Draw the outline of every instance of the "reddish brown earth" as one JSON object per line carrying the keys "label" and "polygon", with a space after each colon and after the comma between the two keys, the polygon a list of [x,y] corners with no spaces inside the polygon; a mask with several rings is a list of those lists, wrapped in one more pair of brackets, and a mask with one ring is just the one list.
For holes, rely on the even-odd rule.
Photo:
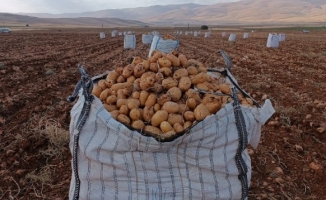
{"label": "reddish brown earth", "polygon": [[[71,94],[80,77],[76,64],[81,62],[92,77],[115,67],[125,65],[132,56],[146,57],[150,47],[142,44],[140,32],[137,36],[137,50],[123,50],[123,37],[99,39],[99,32],[95,30],[64,30],[60,32],[56,31],[42,31],[14,32],[8,35],[0,35],[0,199],[67,199],[71,172],[70,161],[71,157],[68,147],[69,141],[66,136],[69,129],[69,114],[72,104],[66,101],[67,96]],[[181,36],[179,50],[189,58],[198,59],[210,67],[223,66],[224,60],[216,53],[217,49],[222,49],[232,58],[234,66],[232,71],[241,86],[262,104],[266,95],[272,102],[276,111],[274,115],[263,128],[260,145],[255,151],[250,148],[253,170],[249,199],[326,199],[326,168],[326,56],[325,31],[306,33],[290,31],[286,32],[287,41],[281,43],[279,49],[266,49],[267,32],[254,32],[247,41],[241,38],[243,33],[238,32],[238,40],[234,43],[229,43],[226,38],[222,38],[220,32],[213,32],[212,38]],[[56,128],[58,138],[65,134],[61,143],[54,144],[50,137],[43,132],[51,126]]]}

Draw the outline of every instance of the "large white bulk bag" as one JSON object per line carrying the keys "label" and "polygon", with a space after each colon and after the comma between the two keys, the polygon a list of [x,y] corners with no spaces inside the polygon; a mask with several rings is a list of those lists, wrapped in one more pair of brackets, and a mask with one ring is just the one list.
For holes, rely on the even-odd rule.
{"label": "large white bulk bag", "polygon": [[226,37],[226,32],[222,32],[222,37]]}
{"label": "large white bulk bag", "polygon": [[154,31],[151,33],[155,36],[159,36],[159,32],[158,31]]}
{"label": "large white bulk bag", "polygon": [[198,32],[196,30],[194,33],[195,38],[196,37],[198,36]]}
{"label": "large white bulk bag", "polygon": [[150,58],[151,55],[153,51],[157,49],[158,50],[165,53],[170,53],[172,51],[177,49],[179,45],[179,41],[177,40],[173,40],[169,39],[165,40],[159,36],[156,36],[156,34],[153,38],[150,49],[148,57]]}
{"label": "large white bulk bag", "polygon": [[[216,199],[220,200],[233,199],[238,200],[247,199],[249,186],[251,178],[251,160],[246,148],[249,142],[255,149],[260,141],[261,127],[274,112],[271,102],[267,100],[262,108],[256,108],[239,105],[236,101],[229,103],[214,115],[209,116],[191,129],[189,133],[184,134],[170,142],[159,142],[152,137],[145,136],[136,131],[131,130],[114,119],[111,115],[103,106],[102,102],[91,94],[92,89],[86,86],[87,77],[83,77],[79,85],[83,89],[79,89],[79,98],[71,110],[70,135],[69,147],[73,156],[72,163],[73,172],[70,186],[69,195],[69,200],[102,199],[115,199],[119,200],[132,199]],[[236,96],[236,90],[232,91]]]}
{"label": "large white bulk bag", "polygon": [[121,32],[119,32],[118,35],[121,36],[124,34]]}
{"label": "large white bulk bag", "polygon": [[207,38],[209,37],[209,32],[205,32],[205,33],[204,37]]}
{"label": "large white bulk bag", "polygon": [[124,36],[124,49],[135,49],[136,47],[136,39],[135,35],[128,35],[128,34]]}
{"label": "large white bulk bag", "polygon": [[272,34],[270,32],[267,40],[267,45],[265,45],[269,48],[278,48],[279,46],[279,36],[276,34]]}
{"label": "large white bulk bag", "polygon": [[249,33],[244,33],[243,37],[244,39],[248,39],[249,37]]}
{"label": "large white bulk bag", "polygon": [[111,32],[111,37],[116,37],[116,32],[114,31]]}
{"label": "large white bulk bag", "polygon": [[105,32],[100,32],[100,39],[104,39],[105,37]]}
{"label": "large white bulk bag", "polygon": [[125,30],[123,33],[124,36],[128,34],[127,33]]}
{"label": "large white bulk bag", "polygon": [[153,37],[152,35],[144,34],[142,34],[142,43],[145,44],[151,44]]}
{"label": "large white bulk bag", "polygon": [[190,33],[187,31],[186,30],[185,35],[188,35]]}
{"label": "large white bulk bag", "polygon": [[181,36],[182,32],[182,31],[180,31],[179,33]]}
{"label": "large white bulk bag", "polygon": [[231,33],[228,40],[232,42],[236,40],[236,34]]}

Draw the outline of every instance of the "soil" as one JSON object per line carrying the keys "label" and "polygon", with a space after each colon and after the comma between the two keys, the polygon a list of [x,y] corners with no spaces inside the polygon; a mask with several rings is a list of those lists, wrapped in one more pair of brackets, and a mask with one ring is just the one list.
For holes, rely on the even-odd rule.
{"label": "soil", "polygon": [[[59,30],[20,31],[0,35],[0,199],[51,199],[60,200],[67,199],[71,174],[69,139],[61,143],[60,149],[50,153],[51,139],[41,132],[50,124],[54,124],[57,129],[67,133],[69,129],[71,104],[65,100],[71,95],[80,77],[77,67],[78,63],[82,64],[89,75],[95,76],[119,66],[125,66],[133,56],[147,57],[150,46],[142,44],[140,34],[149,30],[136,30],[137,42],[135,50],[124,50],[122,37],[100,39],[98,30],[63,29]],[[249,148],[253,168],[249,199],[326,199],[326,181],[324,180],[326,163],[326,56],[325,31],[312,31],[308,34],[296,31],[285,31],[286,41],[280,43],[280,48],[266,48],[267,31],[251,32],[249,39],[242,39],[243,31],[234,31],[238,36],[236,42],[228,42],[227,37],[221,37],[221,31],[213,31],[211,37],[177,36],[181,43],[178,51],[190,58],[197,59],[209,67],[224,67],[224,60],[217,52],[218,48],[224,50],[232,59],[233,64],[232,71],[241,87],[248,92],[262,105],[266,98],[271,100],[276,112],[267,123],[263,126],[261,140],[257,149]],[[164,32],[173,34],[170,29]]]}

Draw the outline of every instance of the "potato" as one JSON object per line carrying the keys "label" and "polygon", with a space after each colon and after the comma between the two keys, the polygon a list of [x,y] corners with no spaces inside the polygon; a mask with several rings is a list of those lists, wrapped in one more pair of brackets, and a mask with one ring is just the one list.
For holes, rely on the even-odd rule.
{"label": "potato", "polygon": [[180,123],[176,123],[173,125],[173,129],[174,129],[176,133],[179,133],[183,131],[184,129],[184,128]]}
{"label": "potato", "polygon": [[161,108],[161,110],[165,110],[169,113],[178,113],[179,109],[179,105],[177,103],[170,101],[166,102],[165,102]]}
{"label": "potato", "polygon": [[219,85],[215,83],[204,82],[203,84],[205,84],[208,88],[209,89],[215,92],[220,89]]}
{"label": "potato", "polygon": [[247,97],[246,99],[245,97],[246,102],[251,106],[253,106],[253,100]]}
{"label": "potato", "polygon": [[227,94],[231,94],[231,89],[229,84],[225,83],[224,83],[220,85],[219,86],[219,87],[222,93]]}
{"label": "potato", "polygon": [[158,73],[159,67],[157,63],[151,63],[149,68],[150,70],[151,71],[156,73],[157,71]]}
{"label": "potato", "polygon": [[170,68],[172,65],[171,61],[164,57],[158,59],[158,64],[161,66],[159,67],[165,68],[163,67]]}
{"label": "potato", "polygon": [[189,107],[185,104],[181,103],[180,105],[179,103],[179,109],[178,114],[184,115],[183,114],[187,111],[189,111]]}
{"label": "potato", "polygon": [[208,108],[203,104],[200,104],[195,108],[194,113],[195,117],[197,121],[200,121],[204,119],[209,115],[210,115]]}
{"label": "potato", "polygon": [[198,83],[196,86],[196,88],[204,91],[208,91],[210,89],[203,83]]}
{"label": "potato", "polygon": [[117,96],[116,94],[117,98],[118,99],[127,99],[127,96],[124,94],[123,89],[119,89],[117,92]]}
{"label": "potato", "polygon": [[[114,110],[110,112],[111,116],[115,119],[117,119],[117,117],[120,113],[119,114],[119,110]],[[113,106],[112,104],[111,106]]]}
{"label": "potato", "polygon": [[219,111],[221,107],[221,103],[217,102],[212,102],[208,103],[205,105],[209,111],[210,114],[215,114]]}
{"label": "potato", "polygon": [[162,123],[161,121],[160,128],[162,131],[164,133],[174,130],[172,126],[171,126],[169,122],[165,121],[163,121]]}
{"label": "potato", "polygon": [[173,77],[169,77],[167,78],[162,81],[162,85],[164,89],[169,89],[175,87],[179,86],[178,85],[178,81],[172,78]]}
{"label": "potato", "polygon": [[107,80],[105,83],[107,88],[111,88],[112,86],[113,85],[117,82],[113,80]]}
{"label": "potato", "polygon": [[170,77],[172,75],[172,71],[171,68],[160,68],[158,71],[158,72],[163,74],[165,78],[166,77]]}
{"label": "potato", "polygon": [[162,53],[160,51],[154,50],[152,53],[152,54],[149,60],[150,63],[156,63],[158,59],[162,57]]}
{"label": "potato", "polygon": [[166,58],[170,61],[172,66],[176,67],[180,66],[180,61],[176,56],[171,53],[168,53],[166,56]]}
{"label": "potato", "polygon": [[133,75],[134,68],[133,65],[128,65],[126,66],[125,66],[123,70],[121,75],[125,78],[127,78]]}
{"label": "potato", "polygon": [[163,86],[160,84],[156,82],[155,81],[153,88],[151,90],[157,94],[162,92],[163,90]]}
{"label": "potato", "polygon": [[134,80],[133,85],[133,90],[136,91],[141,91],[140,84],[141,79],[139,78],[138,78]]}
{"label": "potato", "polygon": [[157,103],[161,106],[163,106],[164,103],[170,101],[171,99],[171,95],[169,94],[163,94],[159,96],[157,100]]}
{"label": "potato", "polygon": [[93,87],[92,94],[98,98],[100,98],[102,91],[103,91],[101,87],[97,85],[94,85]]}
{"label": "potato", "polygon": [[116,103],[118,99],[116,95],[111,95],[107,97],[105,101],[107,103],[105,104],[112,105],[116,104]]}
{"label": "potato", "polygon": [[128,99],[127,101],[127,105],[130,110],[137,108],[141,107],[140,106],[140,101],[137,99]]}
{"label": "potato", "polygon": [[151,119],[151,122],[152,126],[158,127],[162,121],[166,121],[167,120],[169,115],[167,111],[165,110],[160,110],[155,113],[154,114]]}
{"label": "potato", "polygon": [[154,93],[150,93],[147,99],[146,98],[145,106],[148,107],[154,106],[157,100],[156,94]]}
{"label": "potato", "polygon": [[189,77],[182,77],[179,82],[178,87],[182,92],[184,92],[188,90],[191,86],[191,81]]}
{"label": "potato", "polygon": [[192,65],[196,67],[197,68],[201,67],[205,68],[205,66],[203,65],[204,64],[199,61],[194,59],[189,59],[188,61],[189,65]]}
{"label": "potato", "polygon": [[133,83],[136,79],[136,77],[132,75],[133,76],[129,76],[126,81],[127,82],[132,82]]}
{"label": "potato", "polygon": [[121,67],[116,67],[115,70],[118,74],[119,75],[121,75],[123,70],[123,67],[119,66]]}
{"label": "potato", "polygon": [[178,58],[180,61],[180,65],[184,67],[187,67],[189,64],[187,59],[185,55],[181,54],[179,54]]}
{"label": "potato", "polygon": [[186,69],[182,68],[177,70],[173,73],[173,78],[177,80],[179,80],[183,77],[188,77],[188,71]]}
{"label": "potato", "polygon": [[205,106],[207,103],[216,102],[220,103],[221,101],[221,96],[219,96],[212,94],[205,94],[205,95],[202,101],[202,102]]}
{"label": "potato", "polygon": [[153,126],[147,125],[146,125],[144,129],[144,131],[155,134],[155,135],[159,135],[163,133],[162,132],[159,128]]}
{"label": "potato", "polygon": [[167,120],[172,126],[176,123],[178,123],[183,124],[184,122],[183,116],[179,114],[174,114],[172,113],[168,115],[168,119]]}
{"label": "potato", "polygon": [[109,112],[111,112],[118,109],[116,105],[113,105],[103,104],[104,108]]}
{"label": "potato", "polygon": [[197,68],[193,66],[189,66],[188,68],[187,66],[187,71],[189,75],[194,75],[198,74],[198,72]]}
{"label": "potato", "polygon": [[137,108],[133,108],[135,109],[130,110],[129,116],[133,121],[140,120],[141,114],[140,110]]}
{"label": "potato", "polygon": [[103,90],[105,90],[107,88],[106,83],[107,82],[103,79],[102,79],[98,81],[97,85]]}
{"label": "potato", "polygon": [[117,117],[117,121],[118,121],[124,124],[130,125],[131,121],[128,116],[127,116],[123,114],[119,114]]}
{"label": "potato", "polygon": [[155,80],[155,78],[151,76],[152,77],[148,77],[140,81],[140,87],[142,90],[146,90],[154,86]]}
{"label": "potato", "polygon": [[184,124],[183,129],[184,127],[184,131],[185,130],[190,127],[192,126],[192,122],[188,121],[187,120]]}
{"label": "potato", "polygon": [[164,78],[164,76],[161,72],[157,72],[159,73],[156,73],[155,78],[156,82],[160,84],[161,84]]}
{"label": "potato", "polygon": [[187,121],[191,121],[192,122],[196,120],[194,113],[195,112],[190,111],[186,111],[185,113],[184,111],[184,119]]}
{"label": "potato", "polygon": [[143,60],[141,57],[137,56],[133,58],[132,64],[135,66],[144,61]]}
{"label": "potato", "polygon": [[103,103],[111,93],[111,90],[107,88],[101,92],[100,97],[100,99]]}
{"label": "potato", "polygon": [[223,96],[222,99],[222,104],[225,103],[225,104],[228,103],[232,102],[232,98],[229,96]]}
{"label": "potato", "polygon": [[155,77],[156,74],[153,72],[145,72],[145,74],[144,72],[140,78],[140,80],[143,80],[149,77]]}
{"label": "potato", "polygon": [[127,99],[117,99],[117,100],[116,104],[118,108],[121,108],[122,105],[127,105]]}
{"label": "potato", "polygon": [[157,102],[154,106],[154,110],[156,113],[159,109],[160,110],[161,107]]}
{"label": "potato", "polygon": [[197,103],[195,99],[193,98],[189,98],[188,100],[187,98],[186,105],[191,109],[195,109],[197,105]]}
{"label": "potato", "polygon": [[127,105],[122,105],[119,110],[119,112],[120,114],[129,115],[129,109]]}
{"label": "potato", "polygon": [[207,73],[207,68],[203,66],[199,66],[197,69],[199,73],[204,72],[202,73]]}
{"label": "potato", "polygon": [[145,122],[149,122],[154,114],[154,107],[152,106],[150,107],[144,107],[143,112],[143,119]]}
{"label": "potato", "polygon": [[199,93],[194,90],[194,89],[191,88],[189,89],[188,90],[185,94],[188,99],[190,98],[194,98],[198,104],[199,103],[201,102],[201,98]]}
{"label": "potato", "polygon": [[139,99],[140,97],[140,92],[138,91],[136,91],[132,93],[131,97],[135,99]]}
{"label": "potato", "polygon": [[122,89],[122,94],[123,94],[128,97],[130,96],[132,92],[132,88],[130,87],[128,88],[126,88]]}
{"label": "potato", "polygon": [[116,82],[119,83],[124,83],[125,82],[125,78],[121,75],[118,77]]}
{"label": "potato", "polygon": [[191,80],[191,82],[193,85],[197,85],[197,84],[205,82],[207,79],[207,74],[203,72],[202,72],[198,74],[190,77],[191,76],[189,76]]}
{"label": "potato", "polygon": [[134,84],[130,82],[126,82],[124,83],[117,83],[113,85],[112,84],[111,90],[118,91],[120,89],[129,88]]}
{"label": "potato", "polygon": [[145,126],[144,122],[140,120],[135,120],[137,121],[132,122],[131,126],[136,129],[141,130],[145,128]]}
{"label": "potato", "polygon": [[170,95],[170,96],[172,100],[172,101],[176,102],[180,100],[182,95],[182,94],[181,90],[177,87],[173,87],[169,89],[166,93],[166,94]]}
{"label": "potato", "polygon": [[133,75],[137,78],[141,77],[143,74],[143,73],[147,72],[145,70],[144,64],[143,66],[143,63],[141,63],[137,64],[134,68],[134,70]]}
{"label": "potato", "polygon": [[150,64],[148,60],[143,60],[142,64],[143,64],[145,71],[148,71],[150,67]]}
{"label": "potato", "polygon": [[147,99],[149,95],[150,94],[146,91],[142,91],[141,90],[139,99],[140,103],[140,106],[144,106]]}
{"label": "potato", "polygon": [[116,82],[118,77],[119,77],[120,74],[116,71],[110,71],[107,76],[106,79],[106,81],[113,80],[115,82]]}

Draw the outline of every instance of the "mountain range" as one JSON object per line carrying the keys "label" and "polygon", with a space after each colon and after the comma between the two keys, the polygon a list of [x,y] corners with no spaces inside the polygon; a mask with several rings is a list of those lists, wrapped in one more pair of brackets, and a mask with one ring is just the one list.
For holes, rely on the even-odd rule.
{"label": "mountain range", "polygon": [[[222,3],[211,5],[188,4],[170,5],[160,5],[145,7],[118,9],[108,9],[91,12],[54,14],[42,13],[17,13],[23,15],[25,19],[32,19],[37,21],[36,18],[47,23],[70,23],[74,24],[95,23],[100,23],[100,21],[108,22],[114,19],[116,24],[142,25],[147,24],[173,25],[182,24],[200,24],[204,23],[214,25],[243,24],[263,24],[267,23],[280,24],[325,23],[326,15],[326,0],[242,0],[238,2]],[[2,19],[2,15],[0,15],[0,22]],[[28,16],[35,18],[28,18]]]}

